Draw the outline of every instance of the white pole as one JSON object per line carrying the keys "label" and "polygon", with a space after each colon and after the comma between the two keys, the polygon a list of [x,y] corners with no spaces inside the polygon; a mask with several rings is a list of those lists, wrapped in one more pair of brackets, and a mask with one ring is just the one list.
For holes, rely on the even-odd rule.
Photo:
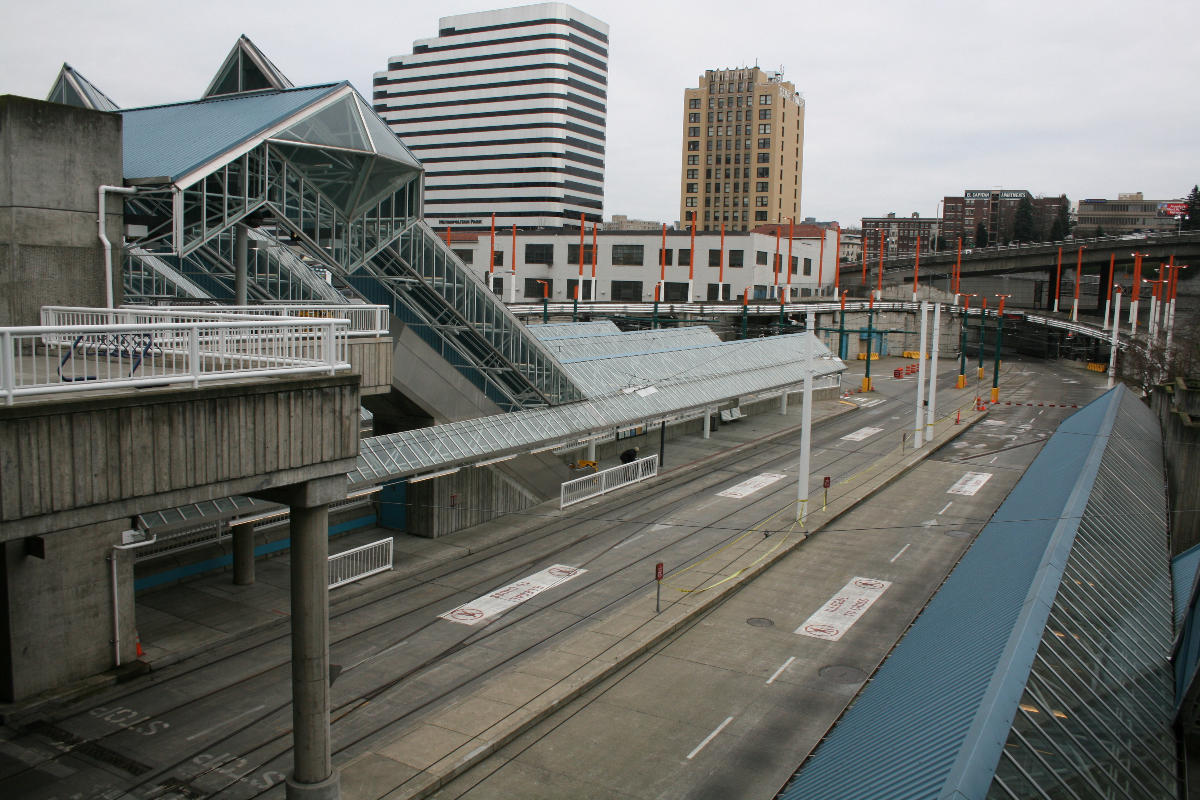
{"label": "white pole", "polygon": [[1116,361],[1118,346],[1119,319],[1121,299],[1121,293],[1118,288],[1115,293],[1115,302],[1113,319],[1112,334],[1110,349],[1110,358],[1108,372],[1108,388],[1112,388],[1114,382]]}
{"label": "white pole", "polygon": [[[1071,316],[1071,322],[1078,322],[1078,309],[1079,301],[1076,296],[1073,300]],[[1078,276],[1076,276],[1076,280],[1078,280]]]}
{"label": "white pole", "polygon": [[925,300],[920,303],[921,321],[918,348],[919,357],[914,433],[914,449],[918,449],[922,446],[923,440],[924,422],[922,418],[924,409],[925,355],[925,349],[928,321],[928,304]]}
{"label": "white pole", "polygon": [[1155,338],[1157,329],[1157,301],[1153,294],[1151,294],[1149,304],[1149,313],[1147,323],[1147,336],[1152,343]]}
{"label": "white pole", "polygon": [[1103,321],[1102,330],[1108,330],[1110,313],[1111,299],[1110,297],[1106,297],[1106,301]]}
{"label": "white pole", "polygon": [[780,406],[779,411],[780,415],[786,416],[788,405],[788,392],[785,388],[780,395]]}
{"label": "white pole", "polygon": [[703,434],[703,439],[710,439],[711,419],[712,410],[710,408],[706,407],[704,411]]}
{"label": "white pole", "polygon": [[812,358],[810,354],[804,379],[802,414],[801,448],[798,472],[797,505],[797,519],[803,527],[807,517],[807,505],[809,497],[809,480],[811,441],[813,370]]}
{"label": "white pole", "polygon": [[928,391],[928,405],[926,417],[926,440],[932,442],[934,438],[934,427],[936,411],[936,382],[939,356],[940,320],[940,303],[935,303],[933,309],[933,323],[931,335],[931,348],[930,373]]}
{"label": "white pole", "polygon": [[1132,300],[1130,304],[1129,319],[1129,323],[1131,327],[1131,335],[1136,335],[1137,324],[1138,304],[1138,300]]}

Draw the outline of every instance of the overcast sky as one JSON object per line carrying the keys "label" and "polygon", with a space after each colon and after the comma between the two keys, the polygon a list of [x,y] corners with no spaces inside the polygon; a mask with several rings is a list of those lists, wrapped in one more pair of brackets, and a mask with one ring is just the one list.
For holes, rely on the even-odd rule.
{"label": "overcast sky", "polygon": [[[1200,73],[1200,2],[1185,0],[1146,3],[1079,0],[783,2],[742,5],[724,0],[581,0],[573,5],[610,24],[610,78],[605,213],[672,222],[678,215],[683,88],[695,85],[704,69],[753,65],[782,70],[806,99],[802,215],[854,224],[863,216],[937,212],[941,197],[967,189],[1001,187],[1080,199],[1141,190],[1149,200],[1183,197],[1200,178],[1200,111],[1195,80]],[[68,62],[125,108],[197,98],[240,33],[248,35],[296,85],[349,80],[369,99],[371,77],[394,55],[410,53],[413,40],[437,35],[437,16],[505,7],[487,0],[316,2],[309,0],[209,0],[185,4],[166,0],[0,0],[0,92],[44,98],[62,62]]]}

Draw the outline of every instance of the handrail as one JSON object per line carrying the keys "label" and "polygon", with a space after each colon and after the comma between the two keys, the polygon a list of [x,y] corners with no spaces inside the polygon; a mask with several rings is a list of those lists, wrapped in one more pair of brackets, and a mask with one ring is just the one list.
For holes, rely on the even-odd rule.
{"label": "handrail", "polygon": [[651,455],[640,459],[562,483],[560,489],[560,509],[622,487],[656,476],[658,468],[658,455]]}
{"label": "handrail", "polygon": [[[156,386],[183,383],[196,387],[202,382],[243,378],[304,374],[331,374],[349,368],[347,353],[347,321],[338,319],[238,317],[148,324],[85,324],[28,326],[0,328],[0,396],[10,406],[16,397],[140,386]],[[81,309],[97,315],[118,315],[121,310]]]}
{"label": "handrail", "polygon": [[229,306],[172,305],[168,306],[124,306],[114,310],[60,306],[47,306],[42,309],[41,321],[43,325],[106,324],[113,322],[136,324],[163,322],[218,320],[239,320],[265,317],[301,319],[341,319],[349,322],[348,335],[354,337],[389,335],[389,308],[384,305],[308,303],[274,303],[261,305]]}

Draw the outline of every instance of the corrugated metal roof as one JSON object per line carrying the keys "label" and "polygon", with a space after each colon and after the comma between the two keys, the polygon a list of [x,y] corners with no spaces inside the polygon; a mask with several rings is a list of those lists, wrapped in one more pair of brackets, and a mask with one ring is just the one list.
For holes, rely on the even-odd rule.
{"label": "corrugated metal roof", "polygon": [[604,374],[612,369],[611,359],[577,364],[596,368],[587,375],[593,386],[616,385],[615,391],[578,402],[451,423],[362,440],[357,468],[350,476],[351,485],[375,484],[394,478],[420,474],[545,447],[570,444],[594,434],[657,419],[703,414],[703,409],[733,398],[770,393],[801,384],[811,368],[814,376],[826,378],[814,388],[835,384],[844,367],[813,335],[801,334],[729,343],[739,346],[720,358],[696,359],[697,363],[675,364],[675,374],[663,374],[658,381],[633,380],[629,373],[605,379]]}
{"label": "corrugated metal roof", "polygon": [[1196,587],[1197,573],[1200,568],[1200,545],[1196,545],[1173,558],[1171,564],[1174,604],[1174,618],[1176,627],[1180,628]]}
{"label": "corrugated metal roof", "polygon": [[207,100],[121,111],[124,122],[123,151],[125,180],[163,177],[174,181],[348,84],[339,83],[285,90],[213,98]]}
{"label": "corrugated metal roof", "polygon": [[530,333],[536,338],[543,341],[600,335],[621,333],[620,329],[612,321],[592,321],[588,322],[554,323],[527,326]]}
{"label": "corrugated metal roof", "polygon": [[607,358],[661,352],[691,347],[719,345],[722,340],[706,325],[679,328],[623,332],[545,340],[541,343],[563,363],[599,358]]}
{"label": "corrugated metal roof", "polygon": [[788,800],[844,800],[852,797],[902,799],[910,798],[985,797],[1024,686],[1121,399],[1128,391],[1120,386],[1074,414],[1059,427],[933,599],[860,696],[779,796]]}

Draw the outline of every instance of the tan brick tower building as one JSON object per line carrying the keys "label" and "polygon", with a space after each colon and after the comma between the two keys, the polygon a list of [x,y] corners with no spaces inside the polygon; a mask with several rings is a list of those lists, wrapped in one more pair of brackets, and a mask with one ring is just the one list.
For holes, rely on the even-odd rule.
{"label": "tan brick tower building", "polygon": [[715,230],[724,222],[727,231],[746,231],[762,224],[800,218],[803,156],[804,100],[792,83],[783,80],[783,72],[767,72],[755,66],[734,69],[708,70],[700,77],[698,87],[685,89],[679,220],[686,226],[697,218],[700,230]]}

